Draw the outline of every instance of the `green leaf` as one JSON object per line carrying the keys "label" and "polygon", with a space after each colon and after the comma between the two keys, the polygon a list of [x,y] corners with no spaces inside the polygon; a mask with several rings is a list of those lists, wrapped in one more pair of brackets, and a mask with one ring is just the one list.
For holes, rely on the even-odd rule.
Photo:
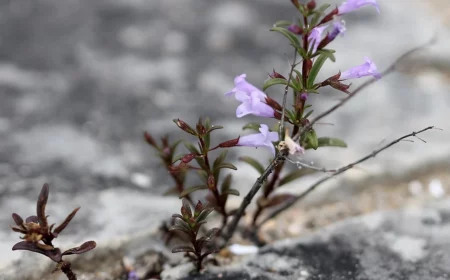
{"label": "green leaf", "polygon": [[318,74],[326,60],[327,60],[328,56],[327,54],[321,53],[317,59],[315,61],[312,67],[307,81],[307,85],[308,89],[311,88]]}
{"label": "green leaf", "polygon": [[191,143],[187,142],[184,142],[185,147],[192,153],[199,154],[200,154],[200,153],[196,146]]}
{"label": "green leaf", "polygon": [[261,174],[263,173],[265,169],[264,168],[257,160],[251,157],[245,156],[241,157],[240,156],[239,160],[244,162],[250,165],[254,168]]}
{"label": "green leaf", "polygon": [[315,130],[311,129],[306,135],[306,137],[308,141],[308,145],[315,150],[319,147],[318,140]]}
{"label": "green leaf", "polygon": [[230,189],[232,179],[232,175],[230,174],[228,174],[224,179],[221,185],[221,192],[223,193],[228,190]]}
{"label": "green leaf", "polygon": [[276,22],[275,21],[274,27],[280,27],[289,26],[293,23],[291,21],[281,20]]}
{"label": "green leaf", "polygon": [[253,130],[257,132],[259,132],[260,126],[260,124],[258,123],[249,123],[242,127],[244,128],[241,129],[246,130]]}
{"label": "green leaf", "polygon": [[217,125],[212,125],[207,131],[207,133],[209,133],[215,130],[222,129],[223,129],[223,126]]}
{"label": "green leaf", "polygon": [[341,147],[346,148],[347,146],[347,145],[343,140],[336,138],[325,137],[321,137],[319,138],[318,139],[318,146],[321,147],[329,146],[334,147]]}
{"label": "green leaf", "polygon": [[298,169],[286,175],[279,181],[278,185],[279,187],[286,184],[291,182],[301,177],[312,173],[315,172],[313,169],[305,168],[301,168],[303,169]]}
{"label": "green leaf", "polygon": [[217,169],[218,166],[223,163],[226,157],[228,151],[227,150],[223,150],[225,151],[222,151],[218,157],[214,160],[213,166],[213,170]]}
{"label": "green leaf", "polygon": [[281,27],[274,27],[269,30],[272,31],[278,32],[280,33],[286,37],[296,49],[302,48],[299,41],[295,34],[292,33],[286,29]]}
{"label": "green leaf", "polygon": [[215,168],[220,169],[226,168],[230,169],[237,170],[237,166],[236,168],[233,164],[229,163],[222,163],[220,164]]}
{"label": "green leaf", "polygon": [[179,195],[180,198],[184,197],[195,191],[200,190],[206,189],[209,188],[205,185],[195,185],[197,186],[193,186],[186,189]]}
{"label": "green leaf", "polygon": [[312,114],[314,110],[312,110],[308,111],[305,115],[304,117],[303,115],[303,118],[307,118]]}
{"label": "green leaf", "polygon": [[230,188],[230,189],[227,190],[220,195],[228,194],[226,195],[232,195],[239,196],[240,194],[238,190]]}
{"label": "green leaf", "polygon": [[[274,78],[266,80],[263,86],[263,91],[264,91],[271,86],[280,84],[285,85],[287,84],[287,80],[282,78]],[[295,84],[291,81],[289,84],[289,87],[297,91],[300,91],[301,87],[296,83]]]}

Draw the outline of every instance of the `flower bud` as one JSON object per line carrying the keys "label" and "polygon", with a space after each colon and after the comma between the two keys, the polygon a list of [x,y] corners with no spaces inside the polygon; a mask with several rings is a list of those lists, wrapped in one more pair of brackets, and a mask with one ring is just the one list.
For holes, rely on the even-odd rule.
{"label": "flower bud", "polygon": [[181,158],[181,162],[186,163],[188,163],[194,159],[197,155],[193,154],[188,154],[186,155]]}
{"label": "flower bud", "polygon": [[282,75],[279,73],[274,70],[276,69],[273,69],[273,72],[268,74],[269,77],[273,79],[276,78],[280,78],[286,80],[286,78]]}
{"label": "flower bud", "polygon": [[316,6],[316,1],[314,0],[312,0],[307,3],[307,8],[310,10],[314,10]]}
{"label": "flower bud", "polygon": [[232,147],[237,146],[240,137],[239,137],[235,139],[228,140],[219,144],[218,147],[223,148]]}
{"label": "flower bud", "polygon": [[304,29],[299,26],[295,24],[291,24],[287,29],[291,32],[295,34],[296,34],[300,35],[304,33]]}
{"label": "flower bud", "polygon": [[338,8],[336,8],[329,13],[329,14],[324,17],[318,25],[321,25],[330,21],[333,20],[334,16],[338,14],[339,12]]}
{"label": "flower bud", "polygon": [[282,107],[278,102],[274,100],[269,97],[266,97],[265,102],[266,100],[266,104],[267,104],[273,108],[274,109],[280,111],[282,111],[283,108]]}
{"label": "flower bud", "polygon": [[157,148],[157,146],[156,142],[152,136],[147,132],[145,130],[144,134],[144,138],[148,144],[156,148]]}
{"label": "flower bud", "polygon": [[183,121],[179,119],[174,119],[173,121],[179,128],[188,133],[192,135],[197,136],[197,134],[188,124]]}

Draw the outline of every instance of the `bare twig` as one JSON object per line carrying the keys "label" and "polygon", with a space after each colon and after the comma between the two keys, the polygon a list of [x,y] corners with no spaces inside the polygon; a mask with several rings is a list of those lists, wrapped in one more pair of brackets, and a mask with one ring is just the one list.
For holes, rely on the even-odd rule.
{"label": "bare twig", "polygon": [[296,199],[291,200],[283,206],[279,208],[273,212],[260,223],[258,224],[258,228],[266,222],[275,217],[282,212],[289,208],[297,202],[305,197],[311,192],[317,188],[318,186],[336,176],[341,174],[346,171],[352,168],[356,165],[376,156],[379,153],[400,142],[409,137],[414,137],[418,138],[417,135],[431,129],[435,128],[434,126],[430,126],[420,130],[403,136],[389,143],[358,160],[338,169],[331,175],[327,177],[322,178],[312,185],[309,188],[299,195],[294,198]]}
{"label": "bare twig", "polygon": [[294,56],[293,63],[292,61],[290,72],[287,81],[284,91],[282,106],[282,113],[280,122],[279,133],[279,137],[280,141],[284,140],[285,130],[285,122],[286,108],[287,96],[289,88],[289,85],[292,78],[293,72],[295,68],[296,64],[297,53],[297,49],[295,47],[294,50]]}
{"label": "bare twig", "polygon": [[[293,137],[293,141],[298,141],[301,137],[313,127],[313,125],[326,116],[333,112],[337,109],[341,107],[358,93],[370,85],[377,81],[377,79],[373,78],[364,83],[358,87],[350,94],[345,98],[335,105],[317,116],[313,119],[299,131],[300,132]],[[428,46],[433,44],[436,40],[436,34],[430,41],[420,46],[414,48],[408,51],[403,54],[398,58],[385,70],[380,74],[384,77],[390,74],[395,71],[399,63],[406,57],[417,51],[422,49]]]}

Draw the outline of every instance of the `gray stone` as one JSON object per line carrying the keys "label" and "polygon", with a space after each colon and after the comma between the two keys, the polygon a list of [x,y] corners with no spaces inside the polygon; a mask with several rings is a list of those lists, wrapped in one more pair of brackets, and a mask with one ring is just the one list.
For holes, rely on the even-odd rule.
{"label": "gray stone", "polygon": [[264,279],[287,280],[297,279],[312,280],[321,279],[390,280],[411,279],[415,280],[428,279],[448,279],[450,275],[450,245],[447,238],[450,233],[449,220],[443,217],[448,217],[450,199],[439,204],[421,208],[415,208],[386,212],[378,212],[368,215],[345,220],[322,229],[315,233],[302,238],[282,240],[266,247],[262,247],[256,255],[249,256],[242,264],[237,263],[233,265],[219,268],[210,267],[203,275],[191,276],[179,278],[179,268],[172,270],[178,273],[178,278],[171,276],[170,271],[166,271],[162,279],[204,280],[209,279]]}

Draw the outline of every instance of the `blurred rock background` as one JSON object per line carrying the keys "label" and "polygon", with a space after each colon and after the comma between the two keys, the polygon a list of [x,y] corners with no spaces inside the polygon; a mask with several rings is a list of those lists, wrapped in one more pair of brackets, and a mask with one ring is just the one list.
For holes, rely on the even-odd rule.
{"label": "blurred rock background", "polygon": [[[232,86],[235,75],[247,73],[249,81],[260,87],[273,67],[282,74],[288,71],[291,51],[286,40],[268,29],[276,20],[291,20],[297,15],[288,0],[229,1],[207,0],[2,0],[0,4],[0,205],[2,229],[0,233],[0,269],[7,269],[22,253],[9,251],[19,237],[6,226],[13,223],[10,215],[13,211],[23,216],[34,214],[36,198],[43,183],[50,182],[51,188],[48,210],[51,221],[58,223],[75,207],[81,206],[81,210],[59,243],[79,241],[81,232],[76,232],[74,224],[80,223],[84,235],[107,245],[111,238],[156,228],[163,217],[168,217],[179,208],[179,199],[160,196],[172,184],[142,138],[142,132],[147,130],[157,137],[166,134],[185,137],[171,121],[175,117],[193,123],[199,115],[211,117],[213,123],[225,126],[218,134],[218,141],[236,137],[245,123],[259,120],[254,118],[235,119],[236,102],[223,96]],[[407,50],[427,42],[437,33],[437,43],[410,57],[400,67],[399,71],[381,80],[360,94],[339,111],[323,120],[334,125],[317,125],[319,135],[340,137],[348,143],[349,149],[324,149],[308,154],[305,160],[330,169],[348,163],[370,152],[382,143],[430,125],[444,129],[431,131],[421,136],[428,142],[402,143],[345,175],[343,180],[334,180],[325,190],[355,181],[388,177],[409,182],[416,174],[447,173],[450,156],[450,132],[448,125],[450,98],[450,46],[449,28],[450,2],[443,0],[424,1],[380,0],[381,14],[370,6],[345,16],[348,32],[331,45],[337,50],[337,63],[328,63],[322,78],[362,63],[364,55],[371,57],[382,71]],[[234,176],[242,195],[250,186],[258,174],[243,164],[237,164],[239,170]],[[317,113],[336,103],[343,95],[332,90],[310,99]],[[233,157],[244,153],[266,160],[269,153],[242,148],[234,151]],[[299,183],[291,184],[290,190],[298,192],[319,174]],[[282,87],[275,87],[267,91],[272,98],[281,99]],[[349,196],[348,188],[339,188],[332,197]],[[450,182],[437,178],[445,194]],[[432,178],[422,184],[426,192]],[[330,198],[319,191],[317,198]]]}

